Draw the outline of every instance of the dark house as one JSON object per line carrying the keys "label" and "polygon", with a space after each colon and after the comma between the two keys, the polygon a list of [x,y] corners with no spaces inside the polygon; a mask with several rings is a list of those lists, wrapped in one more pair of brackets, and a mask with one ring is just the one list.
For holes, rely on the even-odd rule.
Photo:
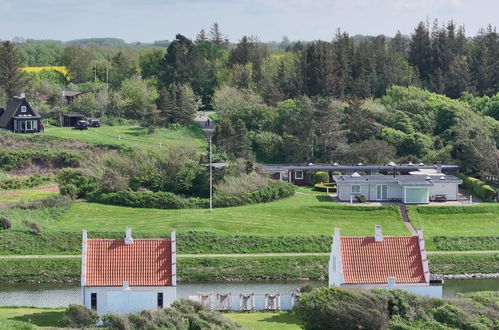
{"label": "dark house", "polygon": [[33,133],[40,132],[41,118],[34,110],[24,96],[14,96],[5,109],[0,109],[0,128],[8,130],[17,133]]}
{"label": "dark house", "polygon": [[74,100],[76,98],[79,96],[84,94],[84,92],[74,91],[62,91],[62,95],[65,100],[67,104],[71,104]]}

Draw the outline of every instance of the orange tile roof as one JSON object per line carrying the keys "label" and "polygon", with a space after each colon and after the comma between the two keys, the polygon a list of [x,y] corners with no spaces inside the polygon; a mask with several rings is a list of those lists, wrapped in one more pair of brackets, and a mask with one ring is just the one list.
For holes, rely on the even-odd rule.
{"label": "orange tile roof", "polygon": [[376,242],[374,237],[341,237],[341,244],[344,284],[370,284],[387,283],[389,277],[395,277],[397,283],[425,283],[425,279],[418,236],[384,237],[382,242]]}
{"label": "orange tile roof", "polygon": [[133,244],[129,245],[125,245],[123,239],[87,239],[86,277],[85,286],[122,286],[124,281],[128,281],[129,286],[167,286],[172,285],[172,257],[171,240],[167,239],[134,239]]}

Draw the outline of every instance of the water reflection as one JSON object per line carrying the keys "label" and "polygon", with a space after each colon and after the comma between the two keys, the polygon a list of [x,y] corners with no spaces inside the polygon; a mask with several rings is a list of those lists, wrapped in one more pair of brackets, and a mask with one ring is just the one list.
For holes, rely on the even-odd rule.
{"label": "water reflection", "polygon": [[[81,288],[76,284],[0,284],[0,306],[21,306],[54,307],[68,306],[70,304],[80,303],[80,298]],[[248,293],[263,294],[267,292],[273,293],[278,292],[283,294],[291,292],[304,284],[311,284],[315,286],[327,285],[327,282],[311,282],[284,281],[280,282],[235,282],[203,283],[179,283],[177,290],[178,297],[181,298],[193,295],[200,291],[205,292],[231,292],[234,296],[243,293]],[[499,291],[499,279],[475,279],[471,280],[446,280],[444,286],[443,291],[444,297],[450,297],[454,296],[459,292],[468,292],[490,290]]]}

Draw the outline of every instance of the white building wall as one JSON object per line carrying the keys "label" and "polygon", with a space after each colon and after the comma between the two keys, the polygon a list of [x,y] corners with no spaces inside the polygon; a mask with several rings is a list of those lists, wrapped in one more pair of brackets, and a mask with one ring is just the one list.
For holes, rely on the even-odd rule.
{"label": "white building wall", "polygon": [[398,289],[407,291],[417,295],[438,298],[442,298],[443,287],[440,285],[434,285],[436,286],[424,284],[420,285],[397,285],[393,288],[388,286],[388,284],[363,284],[361,285],[342,285],[342,287],[349,288],[372,289]]}
{"label": "white building wall", "polygon": [[388,200],[393,199],[402,199],[403,197],[403,190],[401,186],[397,183],[370,183],[369,186],[369,196],[365,195],[366,198],[371,201],[376,201],[377,199],[377,186],[380,185],[387,185],[387,198]]}
{"label": "white building wall", "polygon": [[156,287],[129,287],[129,290],[122,287],[83,287],[83,303],[86,307],[91,308],[91,293],[97,293],[97,314],[102,315],[110,312],[117,313],[127,313],[138,312],[147,309],[157,309],[157,294],[163,292],[163,307],[168,307],[176,298],[176,287],[172,286],[160,286]]}
{"label": "white building wall", "polygon": [[442,183],[435,179],[436,180],[432,180],[433,186],[430,187],[430,199],[431,199],[436,195],[445,195],[448,201],[449,200],[457,200],[458,194],[458,184],[456,183]]}

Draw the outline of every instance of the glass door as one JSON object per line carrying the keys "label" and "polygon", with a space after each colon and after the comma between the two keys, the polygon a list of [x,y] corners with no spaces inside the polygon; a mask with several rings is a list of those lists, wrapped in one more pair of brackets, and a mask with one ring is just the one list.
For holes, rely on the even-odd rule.
{"label": "glass door", "polygon": [[376,198],[378,200],[387,200],[387,185],[377,185]]}

